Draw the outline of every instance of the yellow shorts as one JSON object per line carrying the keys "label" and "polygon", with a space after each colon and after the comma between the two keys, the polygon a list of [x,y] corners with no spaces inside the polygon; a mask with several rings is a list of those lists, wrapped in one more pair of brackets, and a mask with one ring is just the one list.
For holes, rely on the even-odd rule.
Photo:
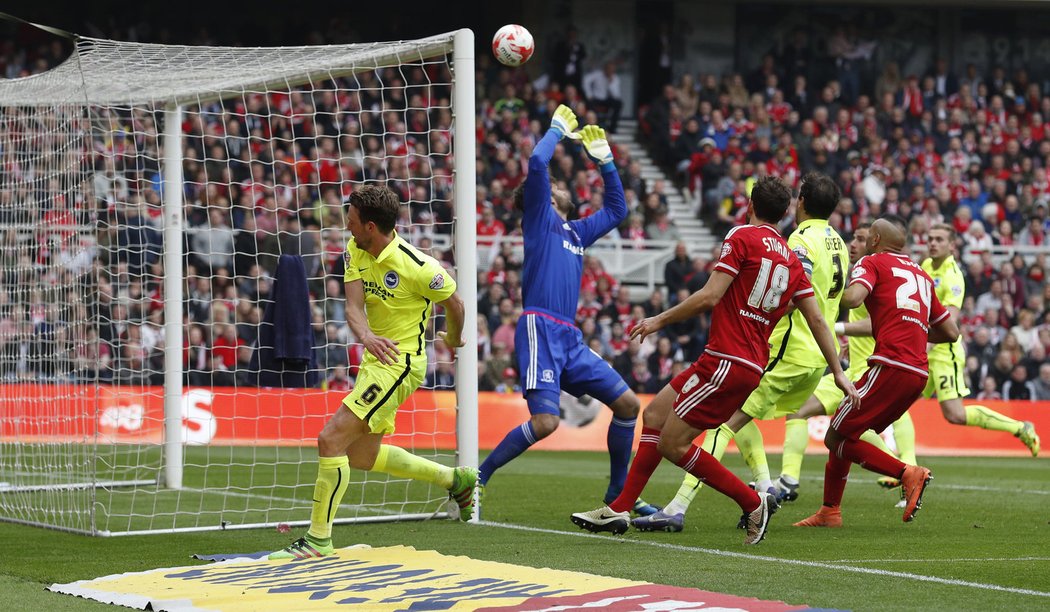
{"label": "yellow shorts", "polygon": [[956,359],[947,360],[929,360],[929,377],[923,393],[924,397],[929,398],[936,395],[938,402],[967,397],[971,390],[966,386],[964,360]]}
{"label": "yellow shorts", "polygon": [[343,400],[343,405],[368,424],[372,433],[389,434],[395,432],[395,418],[397,409],[422,383],[426,374],[427,361],[425,355],[414,356],[403,354],[404,361],[389,365],[384,365],[373,359],[366,359],[360,368],[354,389]]}
{"label": "yellow shorts", "polygon": [[743,412],[757,419],[769,420],[792,414],[798,410],[810,396],[820,381],[824,368],[819,369],[797,365],[780,360],[773,369],[764,373],[758,386],[750,395],[742,408]]}
{"label": "yellow shorts", "polygon": [[[844,394],[836,385],[832,374],[827,374],[821,378],[812,395],[818,399],[824,409],[826,414],[830,416],[835,413],[844,398]],[[846,375],[851,381],[855,382],[859,380],[868,369],[867,363],[855,370],[851,369],[846,371]]]}

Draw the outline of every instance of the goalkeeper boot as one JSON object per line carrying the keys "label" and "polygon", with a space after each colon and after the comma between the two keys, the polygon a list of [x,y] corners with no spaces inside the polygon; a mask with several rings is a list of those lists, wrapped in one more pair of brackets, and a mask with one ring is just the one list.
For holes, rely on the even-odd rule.
{"label": "goalkeeper boot", "polygon": [[1015,434],[1029,449],[1033,457],[1037,457],[1040,450],[1040,439],[1034,428],[1034,424],[1028,420],[1022,423],[1022,428]]}
{"label": "goalkeeper boot", "polygon": [[752,545],[757,544],[764,539],[768,528],[769,520],[779,508],[775,496],[768,493],[759,493],[760,503],[756,509],[744,515],[747,534],[743,543]]}
{"label": "goalkeeper boot", "polygon": [[611,532],[617,535],[625,533],[628,529],[630,517],[629,512],[617,512],[612,510],[606,505],[591,511],[572,514],[570,518],[575,525],[593,533],[606,532]]}
{"label": "goalkeeper boot", "polygon": [[667,514],[662,509],[650,515],[637,517],[631,521],[631,525],[640,531],[651,532],[657,531],[668,532],[681,532],[684,528],[684,513]]}
{"label": "goalkeeper boot", "polygon": [[831,507],[822,505],[820,509],[813,515],[793,524],[796,527],[816,527],[839,528],[843,526],[840,506]]}
{"label": "goalkeeper boot", "polygon": [[662,510],[661,506],[650,504],[639,498],[635,503],[632,510],[636,514],[641,517],[651,516]]}
{"label": "goalkeeper boot", "polygon": [[902,486],[902,495],[906,502],[903,518],[903,522],[910,522],[922,506],[922,497],[925,489],[932,478],[930,470],[921,466],[907,466],[901,478]]}
{"label": "goalkeeper boot", "polygon": [[877,484],[881,487],[888,489],[894,489],[902,485],[901,484],[900,480],[892,477],[886,476],[882,476],[877,479]]}
{"label": "goalkeeper boot", "polygon": [[269,560],[288,559],[297,559],[318,558],[334,554],[334,549],[329,538],[326,543],[322,543],[307,536],[299,538],[290,545],[282,550],[271,553],[268,557]]}
{"label": "goalkeeper boot", "polygon": [[795,501],[798,497],[799,482],[789,476],[781,475],[775,482],[778,500],[787,501]]}
{"label": "goalkeeper boot", "polygon": [[470,467],[462,466],[454,469],[452,485],[449,489],[449,495],[457,504],[460,509],[460,521],[469,521],[472,517],[475,504],[475,490],[478,485],[478,469]]}

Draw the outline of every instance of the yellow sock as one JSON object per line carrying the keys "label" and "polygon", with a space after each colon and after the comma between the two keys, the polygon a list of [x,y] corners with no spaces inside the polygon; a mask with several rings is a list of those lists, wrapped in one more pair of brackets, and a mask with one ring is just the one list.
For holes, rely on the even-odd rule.
{"label": "yellow sock", "polygon": [[768,461],[765,453],[763,436],[755,423],[751,421],[739,430],[734,438],[743,458],[752,471],[753,478],[756,484],[770,480]]}
{"label": "yellow sock", "polygon": [[908,412],[905,412],[900,419],[893,424],[893,435],[899,454],[900,460],[909,465],[917,465],[917,460],[915,452],[915,430],[912,418]]}
{"label": "yellow sock", "polygon": [[[682,483],[674,498],[665,509],[666,513],[675,514],[679,512],[684,513],[691,503],[702,486],[698,479],[687,472]],[[734,438],[734,432],[726,424],[722,424],[718,428],[706,431],[702,445],[702,449],[712,454],[719,461],[724,454],[730,440]]]}
{"label": "yellow sock", "polygon": [[895,457],[897,455],[891,451],[881,436],[872,430],[866,430],[860,437],[860,439],[875,446],[880,450]]}
{"label": "yellow sock", "polygon": [[1008,432],[1015,435],[1023,427],[1023,423],[1005,416],[984,406],[978,405],[969,405],[964,407],[966,415],[966,425],[979,427],[984,429]]}
{"label": "yellow sock", "polygon": [[800,477],[801,467],[807,446],[809,442],[808,423],[807,419],[788,419],[785,426],[785,438],[781,474],[792,477],[797,483]]}
{"label": "yellow sock", "polygon": [[349,483],[349,474],[350,470],[347,456],[343,455],[338,457],[319,457],[318,464],[318,474],[315,486],[311,516],[311,524],[308,534],[313,538],[321,540],[327,540],[331,538],[332,525],[338,507]]}
{"label": "yellow sock", "polygon": [[414,455],[399,447],[383,444],[380,448],[372,470],[382,472],[396,477],[413,479],[433,484],[446,489],[452,487],[453,477],[453,468],[442,465],[430,460]]}

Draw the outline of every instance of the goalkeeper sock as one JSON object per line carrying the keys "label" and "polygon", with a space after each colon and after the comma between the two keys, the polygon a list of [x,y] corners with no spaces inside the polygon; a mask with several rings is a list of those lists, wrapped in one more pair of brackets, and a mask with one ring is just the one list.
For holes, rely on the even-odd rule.
{"label": "goalkeeper sock", "polygon": [[412,454],[397,446],[382,444],[380,448],[372,470],[385,473],[395,477],[408,478],[437,485],[445,489],[451,488],[453,482],[454,472],[453,468],[439,464],[435,462]]}
{"label": "goalkeeper sock", "polygon": [[807,419],[788,419],[785,425],[785,437],[781,475],[790,477],[795,482],[799,482],[802,462],[809,442],[808,423]]}
{"label": "goalkeeper sock", "polygon": [[757,491],[764,491],[771,485],[768,462],[763,443],[763,436],[755,423],[751,421],[737,432],[734,439],[746,464],[750,467]]}
{"label": "goalkeeper sock", "polygon": [[872,430],[866,430],[860,437],[861,440],[875,447],[879,450],[890,455],[895,455],[893,453],[880,435]]}
{"label": "goalkeeper sock", "polygon": [[485,485],[495,471],[524,452],[537,441],[531,422],[527,421],[520,426],[510,431],[490,454],[481,465],[479,471],[479,483]]}
{"label": "goalkeeper sock", "polygon": [[978,405],[970,405],[964,407],[966,415],[966,425],[979,427],[984,429],[1008,432],[1016,435],[1023,427],[1023,423],[1005,416],[984,406]]}
{"label": "goalkeeper sock", "polygon": [[893,434],[900,458],[905,463],[911,465],[917,465],[917,460],[915,450],[915,430],[912,418],[908,412],[905,412],[898,421],[893,424]]}
{"label": "goalkeeper sock", "polygon": [[338,507],[349,483],[349,463],[346,454],[338,457],[318,457],[318,472],[313,499],[311,515],[311,526],[306,535],[315,543],[323,545],[326,541],[330,541],[333,521]]}
{"label": "goalkeeper sock", "polygon": [[633,509],[634,505],[651,476],[660,463],[662,456],[657,448],[660,437],[660,430],[643,427],[637,452],[626,477],[625,483],[618,497],[607,505],[612,510],[618,512],[628,512]]}
{"label": "goalkeeper sock", "polygon": [[[697,478],[688,472],[675,496],[663,511],[667,514],[685,513],[700,489],[703,485]],[[736,435],[727,424],[722,424],[717,428],[708,430],[705,434],[701,448],[718,460],[723,456],[728,444]]]}
{"label": "goalkeeper sock", "polygon": [[630,462],[637,418],[623,419],[614,416],[611,421],[607,434],[607,444],[610,460],[610,482],[604,498],[606,502],[615,499],[623,488]]}

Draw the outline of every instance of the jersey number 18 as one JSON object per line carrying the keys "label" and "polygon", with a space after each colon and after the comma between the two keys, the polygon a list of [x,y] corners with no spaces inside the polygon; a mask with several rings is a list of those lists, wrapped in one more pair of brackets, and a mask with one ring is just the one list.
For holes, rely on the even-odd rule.
{"label": "jersey number 18", "polygon": [[749,306],[769,312],[776,310],[780,305],[782,295],[788,289],[789,273],[787,266],[778,263],[774,269],[772,261],[762,257],[759,271],[756,278],[755,284],[750,294],[747,302]]}

